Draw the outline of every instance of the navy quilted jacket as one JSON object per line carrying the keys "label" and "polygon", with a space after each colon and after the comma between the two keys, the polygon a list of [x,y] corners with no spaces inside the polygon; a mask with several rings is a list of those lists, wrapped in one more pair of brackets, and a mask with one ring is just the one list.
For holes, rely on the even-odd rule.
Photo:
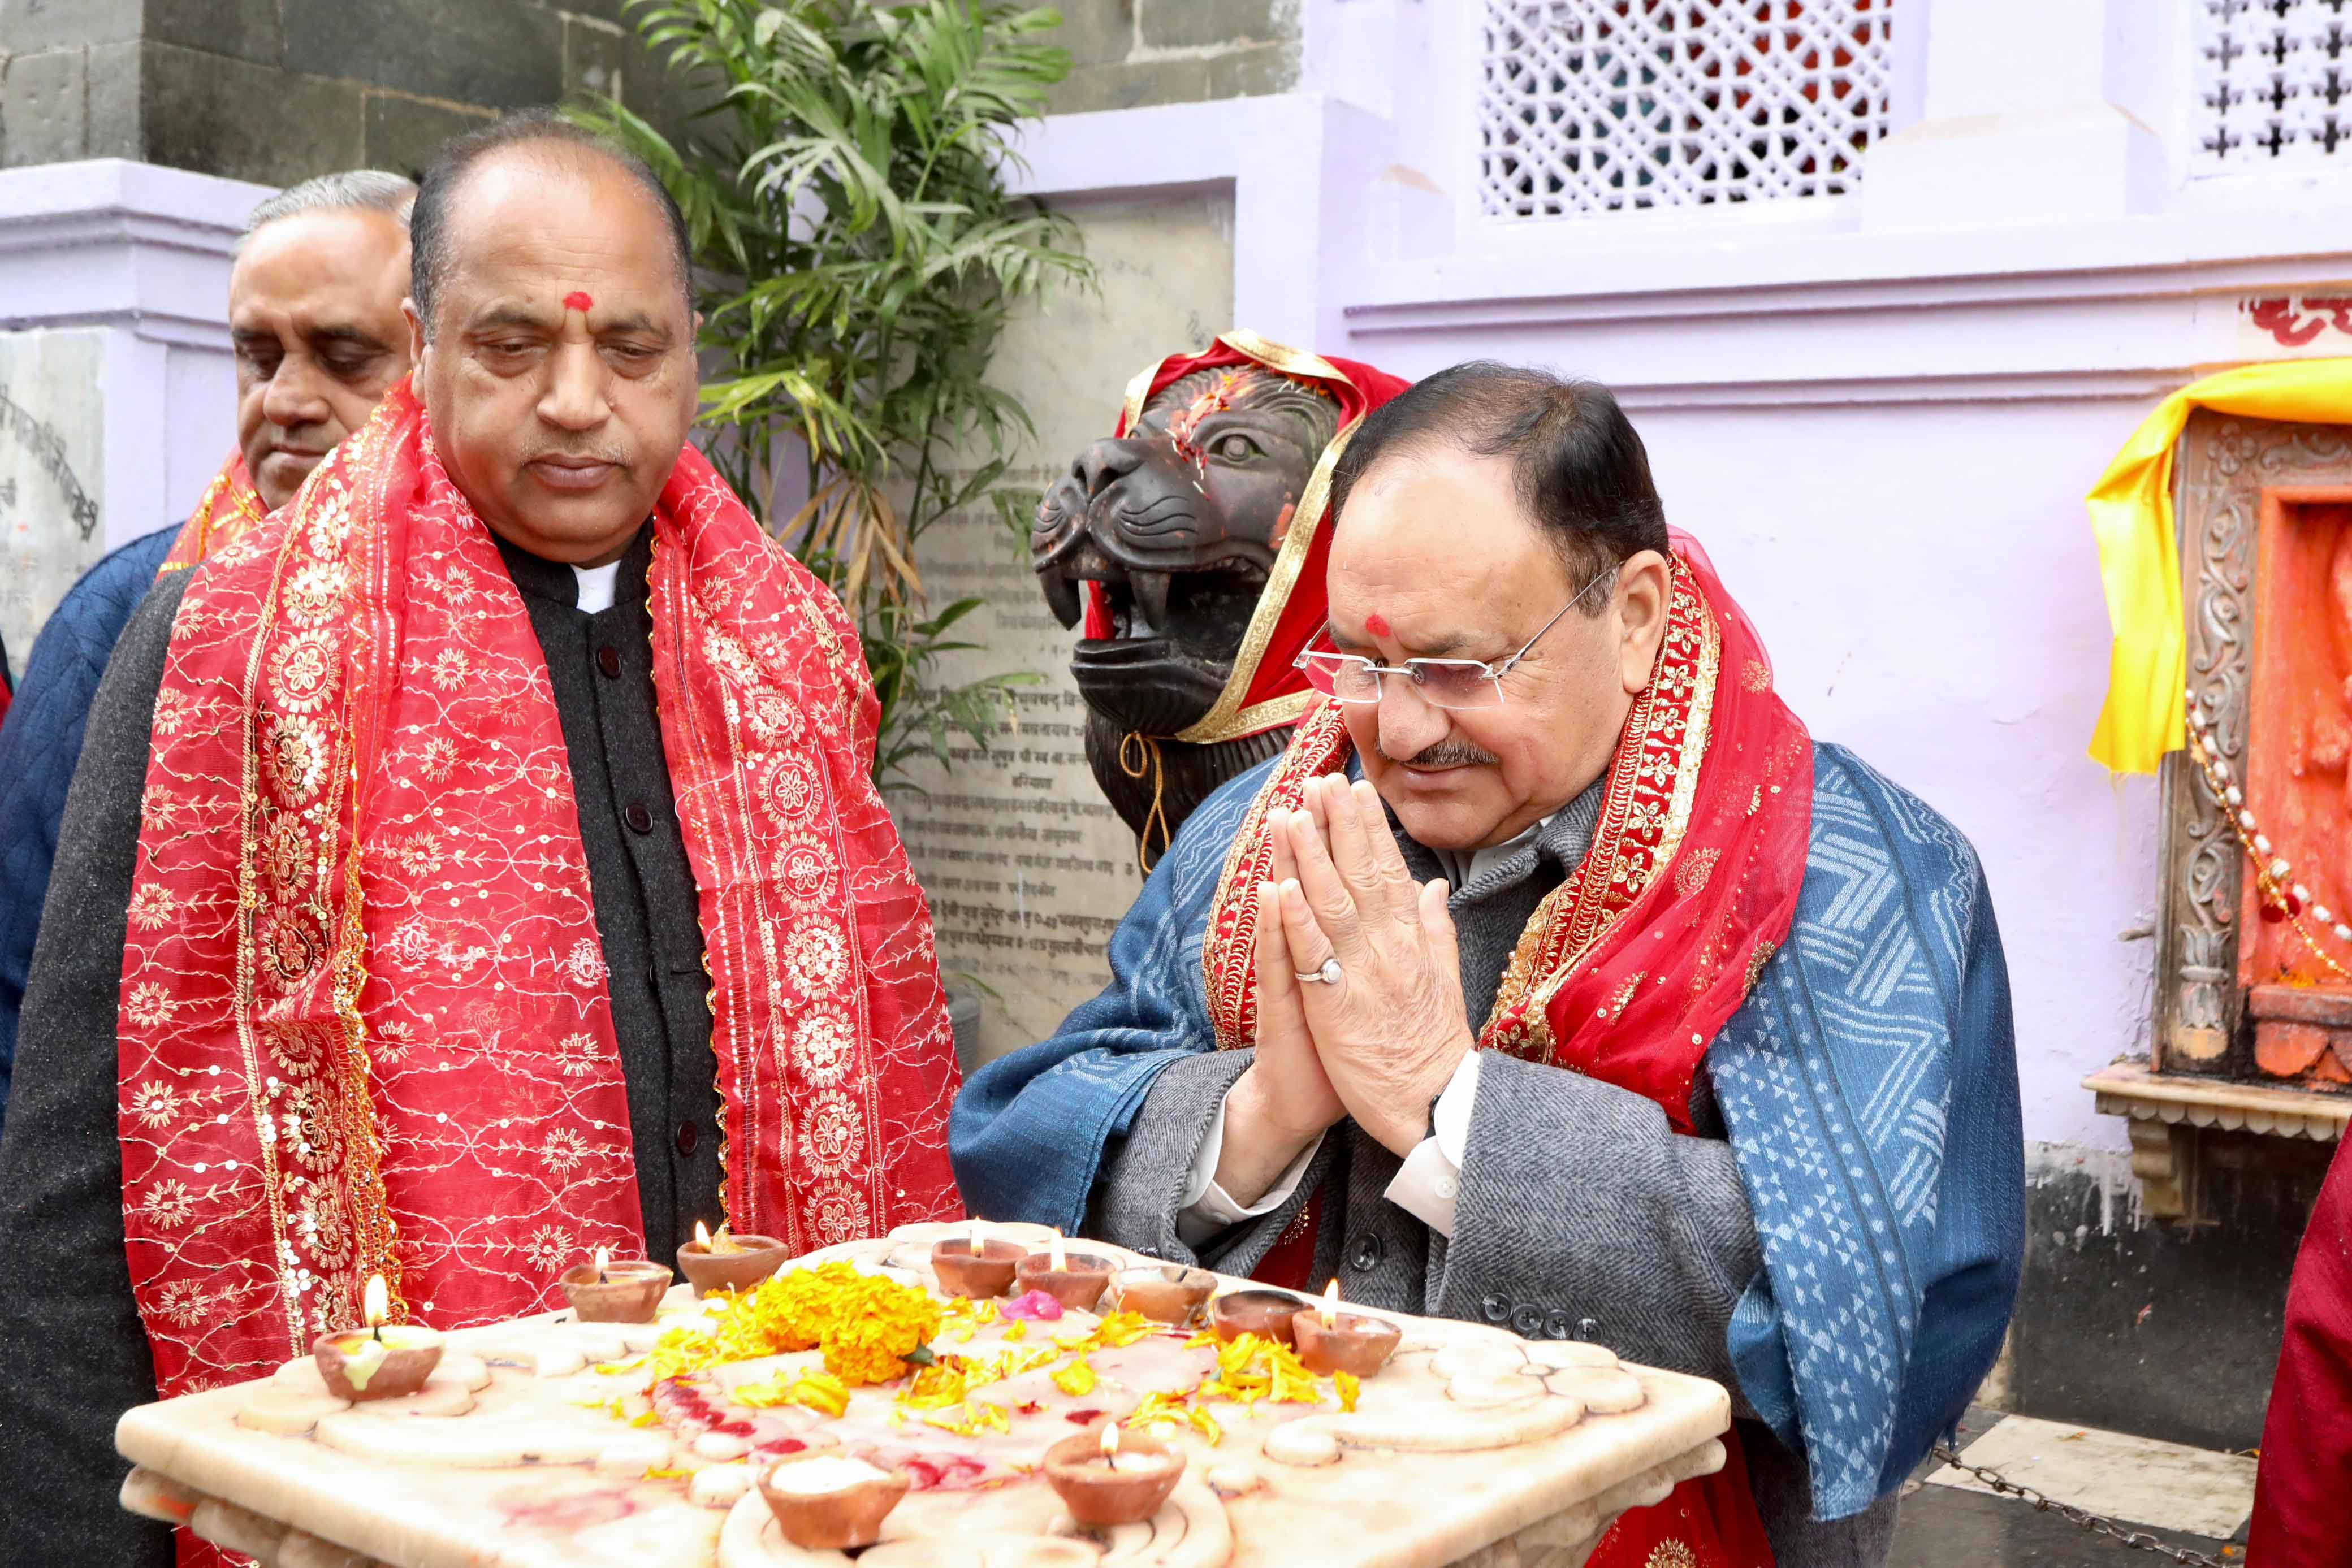
{"label": "navy quilted jacket", "polygon": [[26,979],[56,852],[69,785],[82,748],[85,721],[113,647],[149,589],[179,528],[174,524],[122,546],[98,562],[66,596],[39,632],[0,731],[0,1117],[5,1115]]}

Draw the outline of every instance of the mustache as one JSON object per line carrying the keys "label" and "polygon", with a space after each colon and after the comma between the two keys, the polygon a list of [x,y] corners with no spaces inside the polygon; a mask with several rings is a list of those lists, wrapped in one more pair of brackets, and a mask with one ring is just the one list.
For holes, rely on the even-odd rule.
{"label": "mustache", "polygon": [[546,458],[558,458],[595,461],[625,469],[632,465],[625,454],[596,447],[573,448],[559,444],[544,446],[531,452],[520,461],[525,464]]}
{"label": "mustache", "polygon": [[1461,737],[1448,737],[1409,758],[1398,758],[1390,754],[1375,739],[1374,749],[1383,759],[1402,765],[1435,768],[1457,767],[1491,765],[1500,762],[1498,757]]}

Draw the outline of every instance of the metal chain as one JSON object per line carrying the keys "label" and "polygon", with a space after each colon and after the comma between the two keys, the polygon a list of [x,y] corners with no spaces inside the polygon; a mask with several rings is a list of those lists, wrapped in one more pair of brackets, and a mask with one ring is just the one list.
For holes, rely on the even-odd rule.
{"label": "metal chain", "polygon": [[2053,1512],[2087,1531],[2108,1537],[2126,1546],[2153,1552],[2191,1568],[2242,1568],[2207,1554],[2167,1544],[2156,1536],[2055,1500],[2029,1486],[2011,1481],[1992,1469],[1968,1462],[1952,1446],[1938,1443],[1932,1455],[1955,1469],[1964,1471],[1999,1494],[2014,1497],[2032,1504],[2038,1511]]}

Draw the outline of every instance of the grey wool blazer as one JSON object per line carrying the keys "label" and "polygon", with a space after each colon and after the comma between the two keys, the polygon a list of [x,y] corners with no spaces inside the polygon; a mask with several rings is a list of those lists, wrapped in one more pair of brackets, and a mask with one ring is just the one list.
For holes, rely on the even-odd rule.
{"label": "grey wool blazer", "polygon": [[[1208,1051],[1176,1061],[1157,1077],[1124,1140],[1113,1140],[1091,1200],[1089,1233],[1150,1255],[1247,1275],[1316,1195],[1325,1195],[1312,1278],[1339,1278],[1347,1299],[1394,1310],[1489,1322],[1530,1338],[1584,1338],[1606,1344],[1625,1360],[1712,1378],[1730,1389],[1752,1490],[1779,1562],[1808,1568],[1878,1568],[1892,1547],[1895,1500],[1832,1524],[1813,1521],[1804,1457],[1788,1452],[1742,1398],[1726,1343],[1732,1308],[1763,1265],[1748,1199],[1704,1070],[1695,1082],[1691,1113],[1699,1136],[1676,1134],[1655,1102],[1580,1074],[1492,1052],[1482,1060],[1451,1240],[1385,1198],[1402,1161],[1349,1120],[1327,1133],[1292,1197],[1273,1212],[1233,1227],[1195,1249],[1183,1244],[1176,1223],[1195,1158],[1224,1095],[1253,1059],[1249,1051]],[[1600,805],[1598,784],[1553,816],[1535,838],[1451,894],[1469,1018],[1484,1019],[1517,938],[1542,899],[1582,862]],[[1435,855],[1398,831],[1399,843],[1417,880],[1444,874]]]}

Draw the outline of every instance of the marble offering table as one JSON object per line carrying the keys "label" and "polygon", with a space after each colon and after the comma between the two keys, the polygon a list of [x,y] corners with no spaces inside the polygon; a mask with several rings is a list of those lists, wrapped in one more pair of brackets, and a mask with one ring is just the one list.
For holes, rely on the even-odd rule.
{"label": "marble offering table", "polygon": [[[1598,1345],[1522,1340],[1479,1324],[1406,1317],[1395,1357],[1341,1408],[1337,1379],[1276,1379],[1286,1397],[1232,1403],[1202,1391],[1203,1380],[1231,1377],[1210,1338],[1083,1313],[1018,1325],[989,1307],[950,1311],[934,1350],[1019,1368],[946,1407],[911,1404],[907,1384],[862,1385],[838,1412],[774,1401],[819,1364],[818,1352],[772,1355],[663,1382],[647,1356],[668,1331],[709,1321],[681,1283],[652,1326],[578,1323],[564,1312],[449,1333],[441,1364],[418,1394],[353,1406],[331,1396],[307,1359],[264,1379],[134,1408],[120,1421],[117,1446],[133,1463],[123,1504],[282,1568],[847,1568],[847,1555],[790,1545],[752,1480],[753,1469],[792,1454],[834,1448],[916,1478],[859,1568],[1433,1568],[1472,1558],[1484,1568],[1576,1568],[1613,1516],[1723,1464],[1728,1396],[1706,1380],[1619,1364]],[[1079,1530],[1035,1469],[1044,1448],[1105,1418],[1148,1416],[1169,1411],[1147,1428],[1188,1456],[1187,1473],[1154,1519],[1103,1531]],[[963,1228],[921,1225],[787,1265],[848,1260],[931,1286],[930,1243]],[[1045,1232],[1006,1225],[990,1234],[1042,1248]],[[1142,1264],[1097,1243],[1070,1246]]]}

